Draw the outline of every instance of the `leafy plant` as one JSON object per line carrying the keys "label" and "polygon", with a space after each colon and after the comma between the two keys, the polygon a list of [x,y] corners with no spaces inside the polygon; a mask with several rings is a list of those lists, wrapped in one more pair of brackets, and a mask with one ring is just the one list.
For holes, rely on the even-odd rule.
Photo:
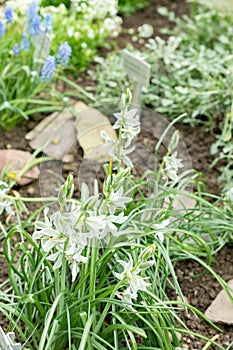
{"label": "leafy plant", "polygon": [[[107,0],[101,2],[94,0],[88,2],[81,0],[73,3],[70,9],[68,9],[62,4],[56,8],[51,6],[42,9],[42,12],[50,11],[53,16],[54,30],[57,39],[52,41],[51,50],[56,52],[60,41],[68,41],[72,48],[72,55],[70,63],[70,70],[73,75],[77,76],[89,66],[96,54],[98,49],[102,47],[111,47],[111,38],[115,38],[118,34],[122,20],[117,15],[117,4],[116,0],[107,1]],[[110,37],[110,40],[105,40]],[[61,26],[61,22],[64,24]]]}
{"label": "leafy plant", "polygon": [[[211,148],[211,152],[216,155],[220,151],[219,159],[226,159],[231,173],[232,161],[232,152],[231,148],[233,127],[232,118],[232,67],[233,63],[232,52],[233,48],[232,17],[228,14],[199,4],[191,18],[186,16],[182,19],[177,19],[174,13],[168,11],[165,7],[158,10],[176,24],[173,30],[164,29],[162,32],[170,35],[167,41],[160,38],[149,39],[146,45],[146,50],[140,53],[129,47],[131,51],[151,64],[151,80],[148,88],[144,89],[143,102],[148,105],[153,106],[159,112],[169,118],[174,118],[185,111],[187,115],[184,121],[193,125],[197,123],[203,123],[207,130],[213,131],[217,129],[216,142]],[[104,102],[111,94],[117,96],[123,85],[131,87],[122,69],[122,58],[120,53],[113,53],[106,60],[100,59],[100,65],[95,72],[90,72],[96,83],[96,92]],[[115,71],[113,75],[109,72]]]}
{"label": "leafy plant", "polygon": [[118,0],[119,12],[126,15],[130,15],[138,11],[138,10],[142,10],[149,6],[150,2],[149,1],[131,0]]}
{"label": "leafy plant", "polygon": [[[1,86],[0,101],[0,109],[1,113],[0,120],[0,128],[7,129],[14,127],[21,119],[28,119],[29,115],[33,113],[57,110],[62,108],[63,97],[56,91],[54,84],[52,89],[49,83],[52,79],[56,69],[56,62],[55,57],[50,56],[50,66],[48,58],[50,50],[50,37],[52,30],[52,19],[48,13],[43,18],[43,23],[36,4],[32,2],[28,9],[25,28],[22,21],[13,20],[15,15],[12,10],[12,18],[10,22],[5,19],[5,23],[2,22],[4,32],[0,40],[1,52],[0,69],[1,75],[0,82]],[[62,71],[62,68],[67,64],[61,64],[57,62],[58,66],[58,70]]]}
{"label": "leafy plant", "polygon": [[[198,195],[196,196],[197,206],[201,211],[199,216],[194,215],[194,208],[189,209],[184,206],[184,212],[176,208],[174,203],[187,186],[195,180],[192,171],[181,171],[182,163],[175,150],[179,143],[179,134],[175,131],[168,145],[166,154],[158,164],[158,151],[171,126],[166,129],[155,148],[155,170],[148,171],[137,181],[131,173],[133,165],[130,155],[133,150],[133,140],[140,131],[140,122],[137,109],[130,109],[131,93],[122,94],[119,112],[114,114],[115,122],[113,126],[118,132],[118,140],[111,140],[106,133],[102,132],[110,158],[109,163],[105,164],[106,178],[100,190],[95,180],[93,195],[84,183],[81,188],[81,198],[73,199],[73,178],[70,174],[61,188],[56,202],[58,209],[50,215],[51,208],[49,203],[54,203],[54,198],[39,198],[48,204],[44,211],[44,219],[40,215],[43,208],[33,214],[25,221],[21,221],[17,202],[27,202],[27,198],[16,198],[10,193],[11,187],[4,182],[0,183],[1,212],[15,209],[18,223],[9,226],[9,220],[0,222],[1,229],[5,237],[4,246],[4,255],[9,265],[9,279],[1,286],[0,299],[0,310],[9,320],[10,326],[24,343],[24,347],[31,350],[76,349],[82,350],[107,349],[159,349],[174,350],[183,345],[177,334],[190,334],[176,312],[176,306],[180,304],[208,321],[200,312],[183,301],[170,301],[166,294],[167,282],[183,298],[174,270],[173,263],[180,259],[192,258],[200,263],[215,276],[230,296],[226,283],[211,269],[212,253],[219,244],[214,232],[221,217],[221,207],[214,208]],[[231,199],[227,203],[225,216],[231,215],[227,207],[232,204]],[[192,230],[200,226],[205,236]],[[224,349],[212,340],[200,336],[218,347]],[[212,221],[212,226],[205,229],[208,218]],[[207,262],[201,261],[202,257],[207,257]],[[226,237],[222,236],[221,244]],[[33,237],[29,234],[33,229]],[[230,224],[228,229],[232,231]]]}

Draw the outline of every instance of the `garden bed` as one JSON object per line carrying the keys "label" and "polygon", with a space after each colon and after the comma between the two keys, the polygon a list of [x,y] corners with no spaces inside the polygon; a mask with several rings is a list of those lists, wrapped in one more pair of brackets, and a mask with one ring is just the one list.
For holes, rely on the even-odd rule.
{"label": "garden bed", "polygon": [[[214,136],[205,131],[205,127],[201,125],[197,125],[193,128],[188,125],[180,124],[175,124],[175,128],[180,131],[180,135],[186,146],[190,156],[193,168],[198,171],[203,173],[202,180],[206,188],[206,192],[218,195],[220,191],[219,185],[217,179],[220,173],[219,167],[223,164],[218,164],[218,166],[210,167],[215,157],[210,155],[210,146],[214,141]],[[204,312],[220,290],[221,287],[209,273],[195,279],[195,275],[203,274],[203,268],[195,262],[190,260],[185,260],[180,262],[175,266],[177,277],[184,295],[188,300],[190,304]],[[137,42],[132,42],[132,36],[128,35],[124,30],[132,28],[136,31],[140,24],[147,23],[153,26],[155,34],[159,35],[159,29],[170,25],[166,18],[157,14],[156,9],[160,6],[166,6],[180,16],[189,13],[189,7],[186,2],[181,0],[176,2],[167,0],[162,0],[158,1],[154,0],[148,8],[128,17],[124,17],[124,22],[123,31],[118,40],[120,47],[124,48],[127,43],[133,43],[137,48],[142,49],[143,45]],[[33,152],[25,139],[25,135],[37,125],[42,116],[38,115],[31,118],[30,121],[24,121],[11,131],[6,132],[0,131],[0,149],[18,149]],[[199,319],[197,320],[193,314],[181,311],[181,317],[192,332],[196,332],[209,338],[219,335],[216,341],[225,348],[230,350],[229,346],[233,339],[233,326],[220,326],[222,333],[220,334],[204,321]],[[233,247],[227,244],[215,257],[216,263],[213,267],[216,272],[227,282],[233,276]],[[156,120],[154,112],[147,109],[142,114],[142,126],[144,120],[151,120],[151,124],[144,127],[141,133],[138,137],[138,142],[144,145],[152,153],[155,144],[149,135],[153,135],[156,128]],[[64,165],[64,176],[70,172],[75,173],[83,159],[83,153],[81,147],[78,145],[73,148],[73,162]],[[24,197],[36,197],[40,196],[39,182],[36,181],[26,186],[14,188]],[[207,342],[198,339],[190,335],[186,335],[184,341],[184,345],[190,350],[201,350]],[[7,278],[7,263],[2,257],[3,247],[3,242],[1,239],[0,244],[0,283]],[[82,86],[89,84],[89,76],[82,75]],[[7,323],[5,318],[0,316],[0,325],[7,329]],[[28,204],[31,211],[39,207],[37,204]],[[173,291],[168,289],[168,293],[175,301],[176,297]],[[75,181],[75,192],[77,196],[79,192],[78,184]],[[217,349],[217,347],[209,344],[208,349]]]}

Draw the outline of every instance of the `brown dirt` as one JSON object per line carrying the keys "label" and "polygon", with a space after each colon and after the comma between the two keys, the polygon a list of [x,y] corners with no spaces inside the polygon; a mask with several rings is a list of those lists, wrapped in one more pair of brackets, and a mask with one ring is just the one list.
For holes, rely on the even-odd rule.
{"label": "brown dirt", "polygon": [[[189,152],[192,164],[195,169],[204,173],[204,182],[208,191],[215,193],[219,192],[217,181],[219,173],[219,169],[215,168],[211,169],[210,165],[214,159],[209,152],[209,148],[214,139],[214,137],[206,133],[202,126],[196,126],[194,130],[188,125],[182,125],[180,124],[175,127],[180,130],[181,136]],[[181,285],[182,291],[192,305],[204,311],[209,305],[221,288],[211,275],[207,274],[199,278],[192,278],[193,275],[203,272],[202,268],[192,261],[184,261],[178,263],[176,267],[176,273]],[[182,0],[172,1],[174,0],[153,0],[150,7],[131,16],[124,18],[124,30],[121,34],[118,41],[121,48],[124,48],[126,44],[130,42],[139,49],[143,48],[142,44],[133,42],[127,32],[128,28],[134,28],[135,32],[140,25],[144,23],[148,23],[153,25],[155,34],[159,36],[159,29],[168,26],[167,19],[157,14],[156,9],[160,6],[166,6],[177,14],[181,15],[189,12],[189,6]],[[38,122],[38,117],[33,117],[30,122],[24,121],[16,128],[9,132],[4,132],[0,131],[0,149],[5,149],[9,147],[24,150],[31,151],[30,147],[24,138],[25,134],[35,126]],[[138,140],[139,143],[144,145],[146,149],[152,152],[156,141],[153,137],[156,132],[156,122],[151,126],[155,113],[146,111],[143,115],[143,131]],[[214,268],[226,281],[233,276],[233,260],[232,247],[224,247],[221,251],[215,258],[218,263]],[[183,313],[182,318],[193,332],[198,332],[208,337],[214,336],[217,332],[202,320],[196,319],[190,314],[187,315]],[[79,165],[82,161],[82,151],[80,147],[75,147],[73,151],[75,159],[71,164],[67,164],[62,167],[66,175],[69,171],[76,173]],[[223,347],[227,348],[233,339],[233,327],[221,326],[222,332],[217,340]],[[35,182],[22,188],[16,188],[21,195],[34,197],[40,195],[39,182]],[[186,336],[185,343],[189,350],[201,350],[206,343],[190,336]],[[5,261],[2,256],[2,240],[0,243],[0,283],[7,278],[7,266]],[[78,182],[75,178],[76,191],[78,194]],[[0,318],[0,325],[4,325],[4,318]],[[215,346],[209,346],[208,350],[215,350]],[[90,174],[85,174],[87,178],[92,176],[91,171]],[[32,205],[31,210],[36,209]]]}
{"label": "brown dirt", "polygon": [[[205,311],[221,290],[221,287],[214,277],[209,273],[205,273],[203,267],[191,260],[185,260],[176,264],[176,271],[177,277],[184,295],[190,304],[204,313]],[[198,333],[209,338],[212,338],[217,335],[219,336],[215,341],[220,344],[226,349],[231,345],[232,347],[227,349],[233,349],[233,326],[218,324],[216,325],[222,330],[220,332],[211,327],[202,318],[197,318],[190,312],[187,314],[183,312],[179,315],[191,331]],[[215,256],[216,262],[213,266],[215,272],[217,273],[227,282],[232,279],[233,273],[233,246],[226,246]],[[184,345],[190,350],[201,350],[207,342],[196,337],[192,336],[184,336]],[[212,345],[207,348],[210,350],[218,350],[217,346]],[[175,296],[172,291],[170,295],[175,300]],[[195,278],[195,275],[204,274],[203,276]]]}
{"label": "brown dirt", "polygon": [[185,14],[189,14],[190,5],[183,0],[175,0],[177,1],[169,0],[150,0],[151,5],[149,7],[130,16],[123,16],[123,28],[122,32],[118,38],[118,43],[121,49],[125,48],[126,45],[130,43],[135,47],[142,50],[144,49],[144,44],[137,41],[132,41],[132,36],[128,34],[128,29],[134,29],[134,36],[138,36],[138,27],[144,24],[144,23],[152,25],[154,30],[154,36],[158,35],[166,39],[166,36],[161,34],[160,31],[163,28],[172,28],[172,23],[165,17],[160,15],[156,10],[160,7],[168,7],[169,11],[173,11],[177,16],[181,16]]}

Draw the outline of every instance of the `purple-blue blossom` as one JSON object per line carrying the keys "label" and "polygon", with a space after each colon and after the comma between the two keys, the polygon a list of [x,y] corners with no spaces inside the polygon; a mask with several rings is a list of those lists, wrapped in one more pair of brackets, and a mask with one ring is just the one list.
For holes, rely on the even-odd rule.
{"label": "purple-blue blossom", "polygon": [[19,45],[16,43],[13,48],[13,52],[15,56],[19,55],[20,51]]}
{"label": "purple-blue blossom", "polygon": [[38,6],[36,2],[36,1],[33,0],[30,4],[27,13],[27,26],[29,34],[33,37],[35,37],[39,35],[41,30],[40,29],[40,17],[38,13]]}
{"label": "purple-blue blossom", "polygon": [[37,1],[32,0],[28,8],[27,15],[27,21],[28,25],[33,21],[36,15],[38,15],[38,6],[36,2]]}
{"label": "purple-blue blossom", "polygon": [[58,51],[56,59],[57,59],[58,64],[62,67],[66,67],[68,64],[72,51],[71,47],[70,46],[67,42],[64,42],[64,43],[60,45]]}
{"label": "purple-blue blossom", "polygon": [[27,37],[26,33],[22,33],[22,35],[20,43],[20,48],[24,51],[29,51],[30,47],[30,42]]}
{"label": "purple-blue blossom", "polygon": [[11,24],[13,20],[13,10],[11,6],[10,5],[6,5],[5,12],[5,17],[7,24]]}
{"label": "purple-blue blossom", "polygon": [[33,37],[37,37],[40,33],[41,29],[40,31],[40,16],[37,14],[34,18],[28,25],[28,30],[31,36]]}
{"label": "purple-blue blossom", "polygon": [[0,37],[1,39],[4,35],[6,30],[2,20],[0,18]]}
{"label": "purple-blue blossom", "polygon": [[48,13],[46,13],[44,17],[44,32],[50,34],[52,33],[53,27],[52,18],[50,14]]}
{"label": "purple-blue blossom", "polygon": [[56,63],[55,58],[54,56],[49,55],[46,60],[42,68],[41,72],[41,76],[40,80],[43,81],[51,81],[55,72],[56,67]]}

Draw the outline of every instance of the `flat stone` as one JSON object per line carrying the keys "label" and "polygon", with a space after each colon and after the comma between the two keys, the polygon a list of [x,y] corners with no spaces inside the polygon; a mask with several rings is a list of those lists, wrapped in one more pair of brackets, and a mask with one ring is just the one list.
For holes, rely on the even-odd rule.
{"label": "flat stone", "polygon": [[20,185],[25,185],[29,183],[38,178],[39,174],[39,170],[37,166],[35,166],[27,171],[22,177],[23,178],[19,177],[19,175],[21,171],[24,167],[32,158],[32,154],[28,152],[14,149],[9,149],[5,150],[0,150],[0,172],[2,172],[4,168],[8,174],[12,176],[17,176],[15,178],[16,182]]}
{"label": "flat stone", "polygon": [[83,150],[85,159],[91,160],[99,162],[106,162],[109,158],[108,154],[109,148],[106,146],[105,141],[100,134],[102,130],[106,132],[109,138],[113,140],[117,140],[117,135],[111,124],[106,116],[96,109],[88,107],[88,106],[81,102],[78,102],[75,106],[76,112],[75,116],[76,120],[76,125],[77,135],[78,141]]}
{"label": "flat stone", "polygon": [[[223,323],[229,325],[233,325],[233,303],[228,296],[224,290],[222,290],[217,296],[208,308],[205,313],[205,316],[209,318],[212,322],[219,323]],[[233,290],[233,279],[232,279],[228,282],[229,288],[230,286]],[[233,292],[231,292],[232,298],[233,296]]]}
{"label": "flat stone", "polygon": [[26,135],[26,139],[30,141],[30,146],[34,149],[43,148],[43,152],[49,156],[55,159],[61,160],[65,156],[69,149],[76,140],[76,135],[75,126],[72,113],[68,110],[59,113],[58,112],[54,113],[46,118],[34,128],[31,132]]}

